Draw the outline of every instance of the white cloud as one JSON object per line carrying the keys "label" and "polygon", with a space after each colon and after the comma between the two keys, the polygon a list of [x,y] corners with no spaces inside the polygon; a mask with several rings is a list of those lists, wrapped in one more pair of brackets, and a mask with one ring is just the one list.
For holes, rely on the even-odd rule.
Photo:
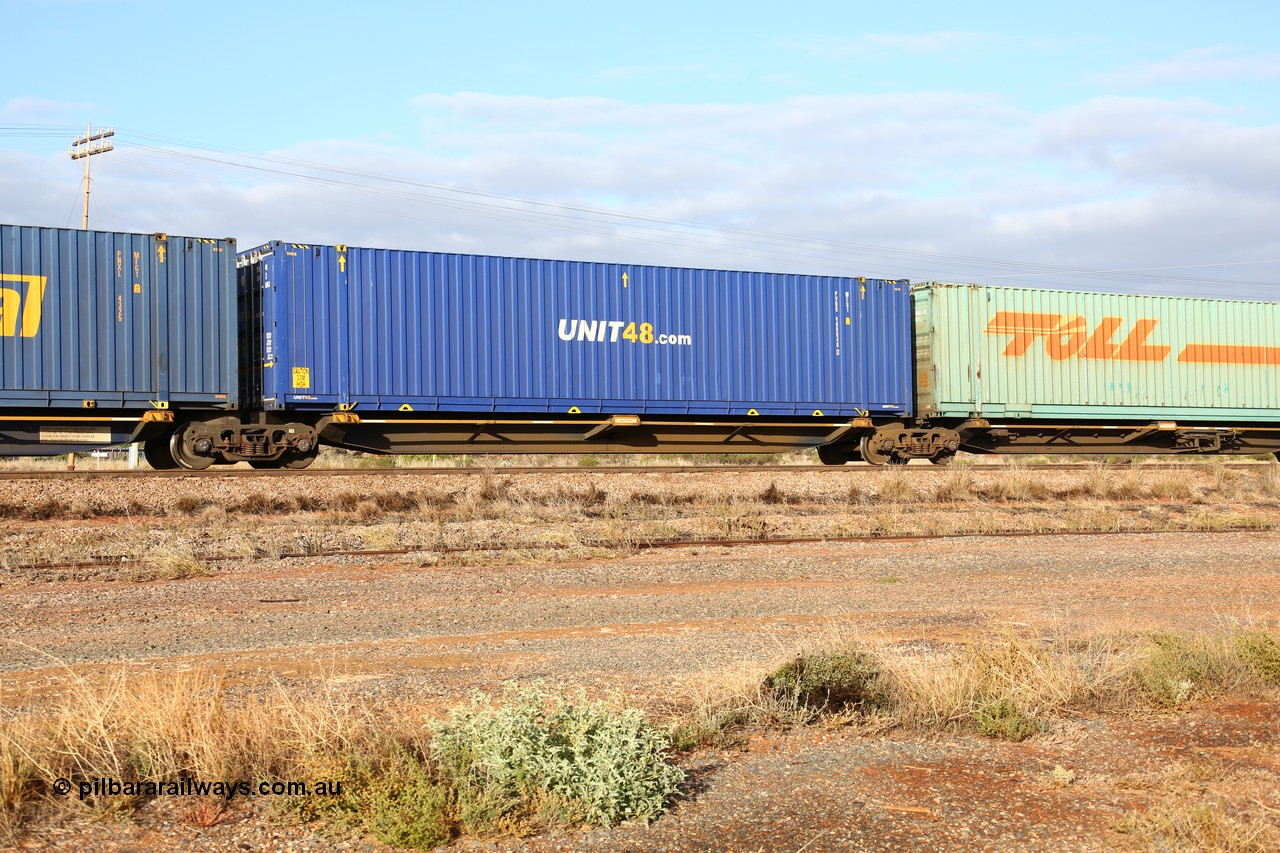
{"label": "white cloud", "polygon": [[[129,147],[127,139],[95,169],[97,197],[117,213],[122,229],[239,237],[244,245],[272,239],[649,263],[980,280],[1016,272],[1005,265],[965,260],[989,258],[1104,269],[1280,259],[1273,223],[1280,218],[1280,127],[1239,128],[1234,112],[1204,101],[1102,98],[1041,114],[1025,113],[997,96],[937,94],[815,96],[752,104],[635,104],[600,98],[549,99],[464,93],[417,98],[423,138],[414,146],[312,140],[255,162],[258,172]],[[70,162],[0,152],[0,221],[63,224],[76,177]],[[1276,281],[1280,265],[1226,267],[1225,278]],[[701,223],[802,237],[771,239],[739,231],[689,228],[626,217]],[[1034,282],[1076,282],[1076,278],[1023,275]],[[497,196],[551,200],[557,205],[528,204]],[[314,170],[320,162],[366,174]],[[585,209],[609,209],[625,216],[598,216]],[[451,192],[445,186],[477,189],[480,194]],[[1214,269],[1188,272],[1209,280]],[[368,175],[402,176],[387,182]]]}
{"label": "white cloud", "polygon": [[1103,85],[1137,87],[1177,83],[1213,82],[1227,80],[1247,80],[1262,81],[1280,78],[1280,54],[1248,55],[1228,47],[1211,47],[1184,51],[1164,60],[1137,62],[1108,73],[1093,75],[1090,79]]}

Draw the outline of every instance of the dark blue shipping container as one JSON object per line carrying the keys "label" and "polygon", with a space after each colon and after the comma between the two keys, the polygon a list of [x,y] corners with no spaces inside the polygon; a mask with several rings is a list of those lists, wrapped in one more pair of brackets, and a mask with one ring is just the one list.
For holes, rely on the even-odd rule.
{"label": "dark blue shipping container", "polygon": [[912,406],[912,315],[908,282],[900,281],[525,259],[273,242],[239,255],[242,297],[262,319],[262,333],[251,356],[263,369],[247,378],[266,409],[297,408],[411,411],[804,416],[908,415]]}
{"label": "dark blue shipping container", "polygon": [[234,270],[235,241],[155,235],[0,225],[0,407],[34,409],[48,407],[84,409],[227,408],[237,404],[237,315]]}

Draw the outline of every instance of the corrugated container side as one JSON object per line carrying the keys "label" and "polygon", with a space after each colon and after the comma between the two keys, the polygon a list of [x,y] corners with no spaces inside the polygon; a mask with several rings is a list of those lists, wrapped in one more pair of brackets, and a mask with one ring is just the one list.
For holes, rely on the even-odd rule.
{"label": "corrugated container side", "polygon": [[452,411],[719,414],[802,415],[909,414],[911,403],[911,318],[907,282],[575,262],[275,243],[242,255],[242,282],[261,277],[263,316],[263,394],[268,407],[352,405],[362,411],[400,409]]}
{"label": "corrugated container side", "polygon": [[223,407],[237,403],[234,241],[109,232],[0,225],[0,405],[32,407],[55,406],[82,407],[87,399],[100,408],[151,407],[153,401]]}
{"label": "corrugated container side", "polygon": [[928,283],[915,286],[919,400],[921,414],[947,417],[1131,419],[1274,421],[1280,413],[1280,303]]}

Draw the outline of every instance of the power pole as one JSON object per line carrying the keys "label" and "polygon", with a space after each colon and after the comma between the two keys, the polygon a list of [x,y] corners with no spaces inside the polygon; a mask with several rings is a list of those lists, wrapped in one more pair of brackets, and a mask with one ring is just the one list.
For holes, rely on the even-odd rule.
{"label": "power pole", "polygon": [[114,136],[114,128],[109,128],[104,131],[93,132],[91,123],[87,129],[86,134],[75,139],[70,149],[70,156],[73,160],[84,159],[85,163],[84,184],[84,198],[82,228],[87,230],[89,219],[90,169],[91,156],[101,154],[113,150],[113,144],[108,140]]}
{"label": "power pole", "polygon": [[[109,141],[114,135],[114,127],[94,133],[90,122],[84,135],[74,139],[69,151],[72,160],[85,159],[84,194],[82,229],[88,230],[89,219],[90,165],[92,157],[113,150],[113,144]],[[131,444],[130,467],[136,468],[137,453],[136,444]],[[67,470],[75,470],[75,453],[67,453]]]}

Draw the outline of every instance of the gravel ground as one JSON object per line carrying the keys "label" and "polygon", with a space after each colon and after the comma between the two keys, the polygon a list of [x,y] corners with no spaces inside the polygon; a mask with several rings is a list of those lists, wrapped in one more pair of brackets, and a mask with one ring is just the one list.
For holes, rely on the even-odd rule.
{"label": "gravel ground", "polygon": [[[1280,532],[944,539],[927,541],[684,549],[600,561],[425,567],[412,559],[312,559],[231,563],[212,576],[140,583],[9,576],[0,593],[0,700],[12,708],[53,701],[71,674],[96,674],[111,666],[181,667],[204,663],[247,685],[278,677],[304,684],[325,680],[382,706],[425,714],[516,677],[623,691],[637,701],[662,707],[719,678],[765,666],[822,637],[857,636],[875,641],[936,643],[983,635],[1008,624],[1082,634],[1161,627],[1182,631],[1219,627],[1231,619],[1280,620]],[[1276,707],[1229,704],[1202,712],[1204,737],[1165,718],[1080,720],[1020,746],[963,738],[860,737],[846,729],[754,737],[747,750],[690,756],[695,794],[654,825],[512,842],[457,842],[461,849],[901,849],[1109,849],[1126,840],[1113,829],[1125,811],[1157,801],[1151,790],[1128,791],[1110,784],[1126,767],[1151,769],[1212,752],[1278,781]],[[86,823],[75,815],[29,839],[34,848],[340,850],[312,827],[274,826],[262,801],[236,808],[226,824],[202,831],[183,823],[172,804],[156,801],[129,822]],[[838,476],[798,474],[796,483],[768,474],[734,478],[732,488],[758,493],[775,480],[788,491],[849,488]],[[159,500],[172,483],[124,481],[138,502]],[[1060,790],[1043,779],[1056,764],[1079,768],[1081,783]],[[668,488],[649,475],[628,486],[610,479],[609,490]],[[209,488],[278,488],[216,480]],[[680,489],[707,489],[711,481],[679,481]],[[379,849],[372,842],[349,840],[347,850]],[[44,522],[51,536],[75,522]],[[1279,808],[1273,783],[1265,807]],[[115,492],[92,499],[119,502]]]}
{"label": "gravel ground", "polygon": [[377,691],[448,695],[510,677],[613,681],[633,689],[647,683],[676,686],[746,662],[768,663],[812,635],[837,627],[879,639],[948,638],[1007,622],[1066,623],[1074,631],[1160,625],[1185,629],[1210,626],[1228,616],[1275,619],[1280,598],[1280,533],[1040,537],[691,549],[598,562],[438,568],[317,560],[240,567],[227,574],[169,582],[13,582],[0,589],[1,636],[0,668],[11,691],[25,681],[58,680],[64,669],[114,662],[197,660],[234,669],[269,665],[285,674],[309,674],[325,669],[387,680]]}

